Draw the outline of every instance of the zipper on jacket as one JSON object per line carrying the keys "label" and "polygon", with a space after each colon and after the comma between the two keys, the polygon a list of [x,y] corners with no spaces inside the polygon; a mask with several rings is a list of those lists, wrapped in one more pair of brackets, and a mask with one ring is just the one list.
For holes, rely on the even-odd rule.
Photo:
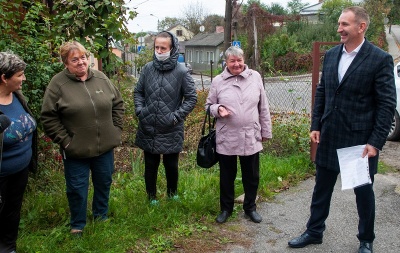
{"label": "zipper on jacket", "polygon": [[155,150],[154,145],[155,147],[155,141],[157,130],[157,125],[158,117],[157,117],[159,109],[160,100],[161,96],[160,97],[161,89],[161,85],[163,80],[164,74],[165,73],[161,73],[161,81],[159,86],[159,90],[157,98],[157,104],[155,113],[155,117],[153,131],[153,145],[152,149],[153,151]]}
{"label": "zipper on jacket", "polygon": [[100,148],[99,144],[100,140],[99,133],[98,120],[96,107],[88,88],[87,89],[86,83],[87,82],[83,81],[83,84],[90,98],[90,100],[93,106],[95,116],[95,120],[97,132],[97,152],[99,153]]}

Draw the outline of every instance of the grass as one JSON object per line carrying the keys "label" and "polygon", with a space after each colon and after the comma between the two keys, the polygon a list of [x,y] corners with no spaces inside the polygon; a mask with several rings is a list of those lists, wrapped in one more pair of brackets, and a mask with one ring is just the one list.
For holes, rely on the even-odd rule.
{"label": "grass", "polygon": [[[184,151],[181,153],[178,192],[180,197],[179,201],[169,200],[166,195],[166,183],[164,169],[160,167],[157,185],[158,189],[157,195],[160,201],[159,206],[151,206],[147,199],[144,180],[144,165],[142,151],[132,145],[138,120],[132,114],[132,90],[127,86],[122,86],[121,91],[128,107],[125,120],[124,145],[116,150],[116,170],[113,176],[109,205],[109,219],[105,221],[94,221],[91,211],[92,186],[90,185],[87,221],[83,237],[77,238],[69,235],[69,210],[65,190],[63,167],[56,147],[45,137],[41,138],[40,170],[30,178],[23,205],[18,246],[18,253],[77,252],[164,252],[178,251],[189,252],[211,252],[222,251],[231,243],[243,245],[249,244],[249,239],[242,236],[245,228],[229,223],[221,227],[215,223],[215,218],[219,212],[219,173],[218,166],[208,169],[202,169],[196,165],[195,155],[204,113],[204,102],[208,91],[198,91],[198,104],[186,120]],[[259,191],[260,201],[268,201],[273,199],[274,195],[310,176],[313,172],[313,167],[310,163],[307,147],[308,139],[309,115],[284,114],[272,116],[274,138],[265,144],[263,152],[260,156],[260,180]],[[243,194],[240,169],[235,184],[236,197]],[[237,203],[231,220],[236,218],[243,207]]]}
{"label": "grass", "polygon": [[[88,209],[88,222],[82,238],[75,238],[69,235],[69,214],[64,184],[63,174],[62,170],[55,170],[50,173],[41,171],[30,180],[23,207],[20,235],[18,243],[18,252],[166,252],[173,251],[177,247],[185,249],[185,252],[193,252],[189,242],[194,237],[198,240],[203,240],[211,242],[222,249],[226,244],[236,241],[231,235],[221,237],[217,243],[213,238],[219,238],[220,231],[216,226],[214,220],[219,211],[219,172],[216,166],[208,170],[197,167],[181,167],[180,173],[179,188],[180,202],[169,200],[166,196],[166,185],[164,171],[160,167],[158,182],[158,194],[160,198],[160,205],[155,207],[150,206],[146,197],[143,174],[143,166],[136,166],[132,172],[118,172],[114,174],[114,180],[111,191],[110,201],[109,220],[102,222],[92,220],[90,202]],[[281,159],[264,154],[261,157],[261,167],[260,194],[263,200],[271,199],[277,192],[309,175],[312,171],[307,156],[300,155]],[[236,181],[236,195],[243,194],[240,171]],[[184,159],[194,160],[194,153]],[[241,205],[237,205],[236,212],[241,211]],[[89,190],[91,197],[93,189]]]}

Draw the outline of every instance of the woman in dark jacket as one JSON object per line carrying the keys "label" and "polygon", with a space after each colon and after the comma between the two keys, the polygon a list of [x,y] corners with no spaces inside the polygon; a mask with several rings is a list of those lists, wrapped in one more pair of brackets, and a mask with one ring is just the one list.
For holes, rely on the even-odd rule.
{"label": "woman in dark jacket", "polygon": [[107,220],[108,206],[110,190],[114,168],[114,147],[121,144],[122,121],[124,110],[124,105],[120,92],[102,72],[89,68],[89,53],[79,42],[65,42],[61,48],[60,53],[65,69],[53,77],[48,86],[45,93],[41,113],[41,118],[45,132],[55,143],[59,144],[63,158],[67,195],[71,216],[70,220],[71,234],[81,236],[86,223],[87,204],[90,174],[91,174],[94,191],[92,205],[93,216],[95,220]]}
{"label": "woman in dark jacket", "polygon": [[154,44],[155,50],[153,60],[145,65],[142,71],[134,92],[135,112],[139,119],[139,124],[135,144],[139,147],[144,150],[145,160],[145,177],[146,189],[149,199],[152,204],[157,204],[156,195],[156,187],[157,175],[161,154],[163,155],[163,163],[165,168],[167,181],[167,194],[170,198],[177,199],[178,167],[179,152],[182,151],[184,136],[184,121],[186,117],[193,109],[197,101],[197,95],[193,79],[185,66],[177,63],[179,52],[179,48],[178,39],[172,34],[168,32],[161,32],[156,36]]}
{"label": "woman in dark jacket", "polygon": [[[2,121],[0,136],[0,253],[16,252],[16,241],[18,236],[18,232],[23,196],[28,180],[28,172],[30,168],[35,170],[37,156],[36,155],[36,122],[31,112],[27,106],[27,102],[21,92],[22,86],[22,82],[26,79],[24,73],[26,63],[16,55],[6,52],[0,52],[0,114],[7,115],[9,122]],[[6,125],[9,125],[5,130]],[[9,124],[3,125],[5,123]]]}

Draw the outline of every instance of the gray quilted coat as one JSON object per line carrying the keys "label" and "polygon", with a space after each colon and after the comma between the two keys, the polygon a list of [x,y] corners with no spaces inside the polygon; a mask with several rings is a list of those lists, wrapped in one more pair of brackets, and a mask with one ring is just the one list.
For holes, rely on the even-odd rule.
{"label": "gray quilted coat", "polygon": [[139,80],[134,90],[134,96],[135,112],[139,119],[139,123],[135,143],[137,146],[145,151],[155,154],[168,154],[182,152],[184,136],[184,121],[186,117],[193,109],[197,101],[197,95],[193,79],[185,66],[177,63],[179,52],[179,46],[177,38],[170,33],[173,38],[173,46],[170,57],[164,61],[158,61],[154,55],[153,61],[146,64],[142,70]]}

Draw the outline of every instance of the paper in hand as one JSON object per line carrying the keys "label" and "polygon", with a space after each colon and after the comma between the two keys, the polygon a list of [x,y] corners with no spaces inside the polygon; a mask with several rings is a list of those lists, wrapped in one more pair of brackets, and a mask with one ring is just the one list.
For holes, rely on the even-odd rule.
{"label": "paper in hand", "polygon": [[341,177],[342,186],[342,190],[351,189],[367,184],[371,184],[372,182],[370,178],[369,170],[368,155],[366,155],[363,159],[362,154],[366,145],[360,145],[339,149],[337,151],[339,161]]}

